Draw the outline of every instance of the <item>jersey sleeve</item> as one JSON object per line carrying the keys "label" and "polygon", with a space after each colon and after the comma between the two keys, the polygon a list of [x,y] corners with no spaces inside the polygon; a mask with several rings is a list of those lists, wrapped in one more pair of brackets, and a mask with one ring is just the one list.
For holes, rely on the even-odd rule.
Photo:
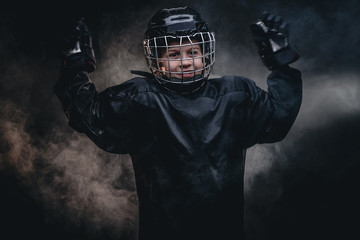
{"label": "jersey sleeve", "polygon": [[132,102],[130,95],[123,93],[122,88],[125,90],[128,86],[124,85],[117,88],[116,95],[111,88],[99,93],[94,85],[89,78],[88,73],[84,71],[76,71],[62,70],[60,77],[54,89],[55,93],[62,103],[64,111],[69,120],[69,124],[72,128],[81,133],[85,133],[97,146],[108,152],[125,154],[133,152],[137,144],[138,132],[134,126]]}
{"label": "jersey sleeve", "polygon": [[302,87],[301,72],[288,66],[282,66],[272,71],[267,80],[268,86],[268,91],[263,90],[254,85],[249,96],[249,106],[246,117],[247,125],[247,148],[257,143],[270,143],[280,141],[285,138],[293,124],[298,114],[302,100]]}

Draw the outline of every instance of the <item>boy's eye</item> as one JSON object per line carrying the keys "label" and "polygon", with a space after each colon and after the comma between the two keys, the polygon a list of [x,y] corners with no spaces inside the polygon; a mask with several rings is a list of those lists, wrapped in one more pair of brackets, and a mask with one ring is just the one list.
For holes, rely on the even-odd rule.
{"label": "boy's eye", "polygon": [[171,52],[170,54],[169,52],[169,57],[172,57],[173,58],[178,56],[179,54],[175,52]]}
{"label": "boy's eye", "polygon": [[197,50],[193,50],[195,51],[190,51],[188,54],[191,56],[198,56],[199,55],[199,51]]}

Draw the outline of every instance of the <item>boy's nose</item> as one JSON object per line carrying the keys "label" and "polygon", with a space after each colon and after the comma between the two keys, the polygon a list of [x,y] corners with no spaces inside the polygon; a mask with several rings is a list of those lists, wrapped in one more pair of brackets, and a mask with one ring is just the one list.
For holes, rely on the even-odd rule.
{"label": "boy's nose", "polygon": [[193,62],[194,61],[190,58],[185,58],[187,59],[183,59],[182,62],[183,67],[185,67],[192,66]]}

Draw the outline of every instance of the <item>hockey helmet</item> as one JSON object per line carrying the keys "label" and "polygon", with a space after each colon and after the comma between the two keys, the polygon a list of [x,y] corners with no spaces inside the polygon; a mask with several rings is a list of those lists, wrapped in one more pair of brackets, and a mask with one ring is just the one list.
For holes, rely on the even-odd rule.
{"label": "hockey helmet", "polygon": [[[143,44],[145,57],[151,72],[157,81],[165,87],[176,92],[192,92],[200,88],[209,76],[215,61],[215,36],[208,28],[207,23],[203,21],[199,13],[190,7],[180,7],[160,10],[150,19]],[[185,72],[183,64],[185,61],[190,62],[194,65],[191,69]],[[177,49],[180,53],[175,57],[169,57],[169,50],[171,54],[172,49]],[[173,62],[171,61],[176,61],[181,66],[175,71],[170,66]],[[189,56],[182,56],[182,49],[186,49],[190,51]],[[194,49],[200,53],[194,54]],[[200,63],[195,68],[195,63],[195,62]]]}

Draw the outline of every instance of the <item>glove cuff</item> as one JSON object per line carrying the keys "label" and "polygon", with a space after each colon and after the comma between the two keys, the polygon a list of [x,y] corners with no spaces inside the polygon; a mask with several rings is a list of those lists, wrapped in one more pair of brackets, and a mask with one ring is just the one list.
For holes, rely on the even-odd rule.
{"label": "glove cuff", "polygon": [[96,69],[95,65],[92,59],[89,59],[85,53],[79,52],[80,53],[73,54],[63,58],[62,67],[61,65],[61,70],[70,73],[76,73],[81,71],[85,71],[90,73]]}
{"label": "glove cuff", "polygon": [[267,66],[269,70],[272,70],[277,68],[281,66],[287,65],[296,61],[299,57],[299,55],[289,47],[286,47],[276,52],[267,54],[261,56],[263,63]]}

